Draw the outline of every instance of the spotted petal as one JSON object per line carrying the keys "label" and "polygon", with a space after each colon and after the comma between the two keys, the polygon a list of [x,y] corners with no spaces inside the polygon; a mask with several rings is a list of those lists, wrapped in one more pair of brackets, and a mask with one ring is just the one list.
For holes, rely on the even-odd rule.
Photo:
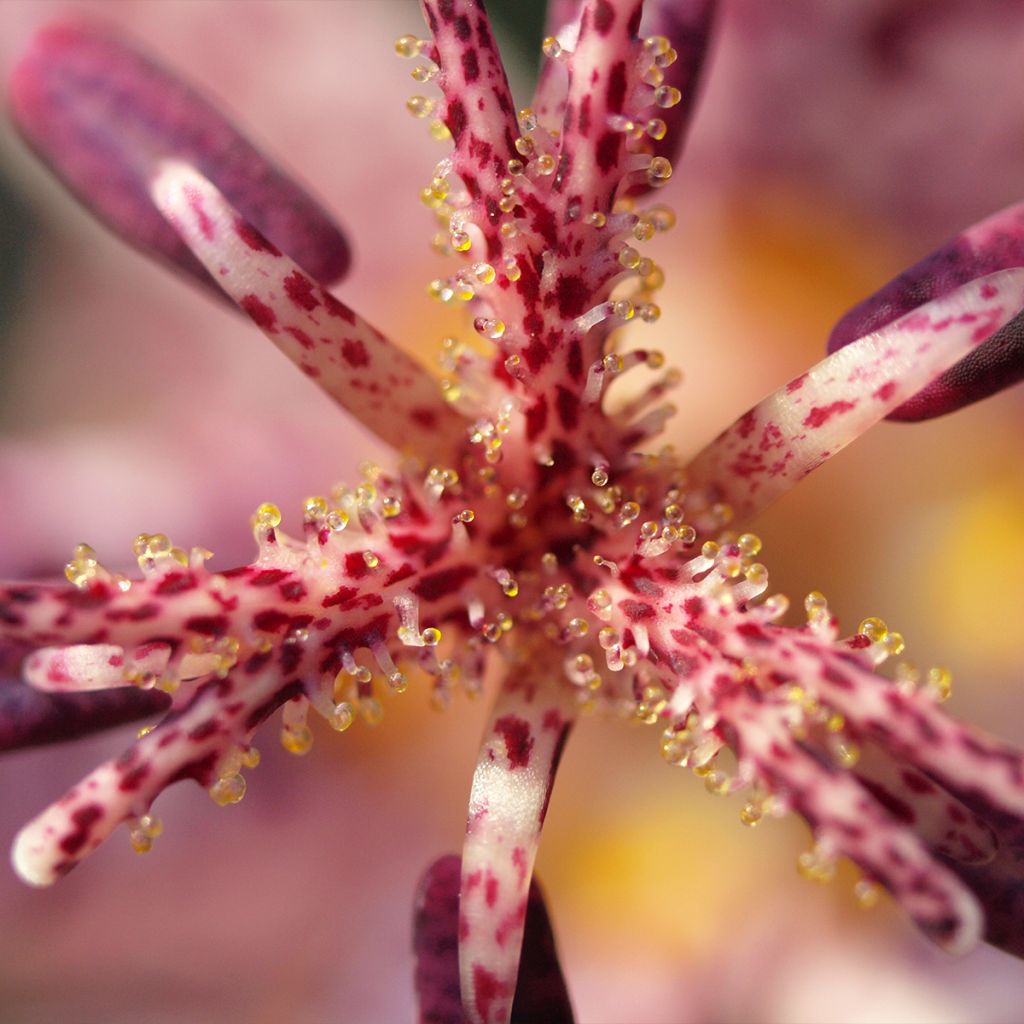
{"label": "spotted petal", "polygon": [[317,283],[238,214],[209,180],[187,165],[173,162],[162,164],[152,183],[153,201],[222,288],[278,348],[358,420],[396,449],[427,449],[434,457],[455,448],[465,433],[465,422],[444,400],[436,382],[425,369]]}
{"label": "spotted petal", "polygon": [[476,1024],[502,1024],[509,1019],[518,971],[531,875],[554,777],[575,713],[573,703],[560,686],[546,687],[533,676],[507,681],[493,711],[474,775],[463,855],[459,926],[462,997],[469,1019]]}
{"label": "spotted petal", "polygon": [[688,470],[693,484],[706,487],[717,500],[727,502],[741,518],[752,517],[963,357],[979,347],[1018,315],[1024,303],[1024,270],[1005,270],[962,286],[841,349],[752,408],[695,457]]}
{"label": "spotted petal", "polygon": [[[421,1024],[452,1024],[465,1020],[460,993],[458,958],[460,859],[451,854],[432,864],[421,881],[417,894],[414,923],[414,950],[416,957],[416,986]],[[524,929],[523,950],[511,1014],[511,1024],[526,1024],[542,1020],[551,1024],[572,1024],[573,1016],[543,895],[537,881],[533,879],[530,884]]]}

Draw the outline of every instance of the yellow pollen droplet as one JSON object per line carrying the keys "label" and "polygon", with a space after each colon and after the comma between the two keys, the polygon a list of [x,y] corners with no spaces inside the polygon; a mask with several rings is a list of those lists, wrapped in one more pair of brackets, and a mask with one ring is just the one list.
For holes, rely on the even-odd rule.
{"label": "yellow pollen droplet", "polygon": [[562,54],[563,50],[562,46],[554,36],[546,36],[542,42],[542,52],[544,56],[550,59],[556,59]]}
{"label": "yellow pollen droplet", "polygon": [[275,505],[271,503],[263,503],[257,509],[255,513],[255,526],[265,529],[273,529],[279,526],[282,520],[282,516],[279,508]]}
{"label": "yellow pollen droplet", "polygon": [[926,678],[926,685],[940,703],[946,701],[952,695],[952,674],[948,669],[941,667],[933,667],[928,670]]}
{"label": "yellow pollen droplet", "polygon": [[744,556],[750,557],[754,557],[758,555],[762,549],[762,544],[761,540],[757,535],[750,533],[745,533],[740,536],[737,541],[737,545]]}
{"label": "yellow pollen droplet", "polygon": [[351,705],[346,702],[340,702],[335,705],[327,721],[335,731],[342,732],[349,728],[354,720],[354,716]]}
{"label": "yellow pollen droplet", "polygon": [[403,35],[395,41],[394,47],[396,55],[403,58],[409,59],[419,55],[424,44],[418,39],[411,35]]}
{"label": "yellow pollen droplet", "polygon": [[496,277],[496,273],[494,267],[490,264],[485,262],[481,262],[474,265],[473,272],[479,282],[483,284],[492,284]]}
{"label": "yellow pollen droplet", "polygon": [[527,133],[535,130],[538,125],[537,119],[531,108],[525,107],[518,112],[517,118],[522,132]]}
{"label": "yellow pollen droplet", "polygon": [[222,777],[208,789],[210,797],[220,806],[226,806],[240,802],[244,797],[246,790],[246,781],[242,775],[234,773]]}
{"label": "yellow pollen droplet", "polygon": [[435,627],[429,627],[422,632],[421,638],[425,646],[437,646],[441,640],[441,631]]}
{"label": "yellow pollen droplet", "polygon": [[303,755],[309,752],[313,744],[313,733],[305,724],[283,728],[281,734],[281,742],[283,747],[292,754]]}
{"label": "yellow pollen droplet", "polygon": [[536,159],[534,164],[539,174],[546,176],[552,174],[556,167],[556,160],[554,156],[550,154],[543,154]]}
{"label": "yellow pollen droplet", "polygon": [[645,130],[646,134],[651,138],[658,141],[664,138],[667,133],[667,125],[662,119],[651,119],[646,123]]}
{"label": "yellow pollen droplet", "polygon": [[669,108],[676,105],[681,101],[682,97],[680,90],[671,86],[661,86],[655,90],[655,103],[660,107],[665,108]]}
{"label": "yellow pollen droplet", "polygon": [[632,234],[639,241],[648,241],[655,236],[655,227],[649,220],[641,220],[633,227]]}
{"label": "yellow pollen droplet", "polygon": [[634,248],[627,245],[620,250],[618,259],[620,264],[628,269],[634,269],[640,264],[640,253]]}
{"label": "yellow pollen droplet", "polygon": [[317,520],[326,517],[328,510],[328,504],[325,498],[321,497],[310,497],[305,500],[303,508],[305,517],[311,520]]}
{"label": "yellow pollen droplet", "polygon": [[740,819],[743,824],[749,827],[755,827],[763,820],[763,810],[759,805],[748,801],[740,811]]}
{"label": "yellow pollen droplet", "polygon": [[410,114],[417,118],[427,118],[433,111],[436,103],[431,99],[420,95],[410,96],[407,101],[406,106]]}
{"label": "yellow pollen droplet", "polygon": [[504,322],[498,319],[485,318],[481,317],[474,320],[474,328],[478,334],[491,340],[499,340],[504,334],[506,329]]}
{"label": "yellow pollen droplet", "polygon": [[671,163],[667,158],[661,157],[654,157],[651,162],[646,173],[649,183],[654,184],[661,184],[665,182],[672,176],[673,170]]}
{"label": "yellow pollen droplet", "polygon": [[886,624],[880,619],[876,617],[869,617],[862,621],[857,631],[873,642],[881,642],[886,638],[888,631]]}
{"label": "yellow pollen droplet", "polygon": [[892,631],[887,634],[882,642],[887,655],[892,656],[897,656],[905,650],[905,642],[903,637],[899,632]]}

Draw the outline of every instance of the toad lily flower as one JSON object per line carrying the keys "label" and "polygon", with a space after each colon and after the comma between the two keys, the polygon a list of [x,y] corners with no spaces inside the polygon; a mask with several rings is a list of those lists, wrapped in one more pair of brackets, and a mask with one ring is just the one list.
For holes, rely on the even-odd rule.
{"label": "toad lily flower", "polygon": [[298,368],[398,453],[393,467],[365,466],[360,482],[305,501],[301,536],[286,535],[278,507],[262,504],[252,520],[258,551],[252,564],[214,572],[205,550],[182,551],[161,534],[136,538],[139,579],[108,572],[84,544],[66,567],[70,584],[8,584],[0,594],[0,637],[25,655],[23,676],[36,689],[64,694],[136,686],[171,705],[161,721],[24,828],[13,844],[13,867],[30,884],[52,884],[125,822],[134,847],[148,851],[160,828],[151,804],[171,782],[193,778],[225,805],[244,796],[255,730],[280,709],[284,746],[299,754],[311,747],[310,710],[339,731],[382,717],[381,693],[429,683],[438,706],[496,676],[499,688],[474,775],[463,855],[458,923],[462,1006],[472,1021],[505,1021],[511,1010],[534,859],[559,757],[580,712],[601,708],[655,725],[666,760],[694,770],[713,794],[739,793],[745,824],[795,811],[810,823],[815,845],[799,862],[808,877],[827,878],[843,855],[860,867],[862,897],[884,886],[926,934],[950,951],[966,950],[984,934],[1020,953],[1022,909],[1015,901],[1024,799],[1024,761],[1019,753],[947,716],[947,674],[878,673],[904,641],[875,618],[844,639],[821,594],[809,595],[803,625],[785,625],[786,598],[770,595],[758,537],[741,529],[771,501],[999,333],[1024,308],[1024,269],[984,267],[844,346],[755,406],[690,461],[652,444],[673,411],[663,400],[679,378],[671,369],[622,398],[618,378],[660,370],[664,358],[652,348],[623,348],[620,327],[657,321],[661,272],[641,245],[674,224],[670,209],[645,198],[669,179],[691,107],[711,15],[707,0],[642,6],[639,0],[555,0],[543,49],[548,60],[531,107],[517,110],[480,0],[423,0],[431,40],[403,37],[396,48],[441,95],[412,97],[408,108],[453,145],[422,194],[446,229],[438,243],[459,266],[430,287],[437,299],[469,306],[476,339],[444,341],[442,382],[323,287],[345,267],[343,244],[312,204],[188,89],[123,45],[86,26],[61,26],[39,36],[17,72],[13,105],[24,135],[84,200],[133,243],[220,287]]}

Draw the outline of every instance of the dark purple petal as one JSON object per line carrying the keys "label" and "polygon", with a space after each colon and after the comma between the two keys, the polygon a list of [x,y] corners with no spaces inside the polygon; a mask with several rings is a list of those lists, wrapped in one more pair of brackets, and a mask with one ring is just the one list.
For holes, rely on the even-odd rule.
{"label": "dark purple petal", "polygon": [[157,161],[172,156],[201,170],[255,226],[316,279],[326,285],[340,279],[349,266],[349,247],[339,228],[301,186],[270,163],[234,128],[228,119],[182,81],[101,28],[79,21],[48,25],[33,38],[10,78],[9,99],[14,120],[26,141],[80,201],[125,241],[147,254],[174,264],[209,286],[215,286],[204,269],[155,208],[149,196],[148,179]]}
{"label": "dark purple petal", "polygon": [[109,728],[138,720],[164,711],[169,704],[169,697],[163,692],[142,690],[132,687],[85,693],[44,693],[18,682],[0,682],[0,751],[4,751],[75,739]]}
{"label": "dark purple petal", "polygon": [[[459,893],[461,865],[458,855],[448,855],[437,860],[427,871],[417,891],[414,925],[415,985],[419,1003],[421,1024],[461,1024],[465,1019],[461,1004],[458,956]],[[533,881],[530,888],[525,924],[524,945],[511,1017],[512,1022],[544,1021],[553,1024],[572,1024],[574,1019],[565,982],[560,967],[552,929],[538,882]]]}
{"label": "dark purple petal", "polygon": [[[674,164],[681,153],[696,106],[717,11],[717,0],[656,0],[645,5],[640,32],[642,36],[665,36],[678,54],[676,61],[664,70],[664,84],[679,90],[682,97],[679,103],[663,111],[660,116],[667,126],[665,137],[651,144],[652,154],[668,158]],[[641,194],[650,191],[650,186],[635,186],[631,194]]]}
{"label": "dark purple petal", "polygon": [[985,917],[984,941],[1015,956],[1024,958],[1024,819],[996,808],[992,802],[973,792],[954,790],[960,798],[974,812],[984,817],[995,833],[997,849],[995,858],[984,864],[967,864],[944,856],[945,862],[971,890],[982,906]]}
{"label": "dark purple petal", "polygon": [[[916,307],[944,295],[967,282],[999,270],[1024,266],[1024,203],[1009,207],[964,231],[850,310],[834,327],[827,346],[830,353],[878,329]],[[1024,379],[1024,314],[1007,323],[993,337],[888,416],[892,419],[910,421],[926,419],[947,413],[987,397]]]}

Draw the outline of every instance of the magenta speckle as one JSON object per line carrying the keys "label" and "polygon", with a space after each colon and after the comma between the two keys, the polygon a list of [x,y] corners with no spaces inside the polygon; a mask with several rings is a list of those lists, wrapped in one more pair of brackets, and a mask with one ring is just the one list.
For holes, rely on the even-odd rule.
{"label": "magenta speckle", "polygon": [[839,415],[850,411],[856,407],[856,403],[845,400],[838,400],[825,406],[819,406],[813,407],[803,421],[803,425],[812,428],[819,428],[835,415]]}
{"label": "magenta speckle", "polygon": [[237,219],[234,226],[236,234],[245,245],[253,251],[266,253],[277,257],[281,257],[281,252],[260,233],[255,227],[243,220]]}
{"label": "magenta speckle", "polygon": [[285,292],[295,305],[306,311],[311,311],[321,304],[319,299],[314,293],[316,287],[310,279],[298,271],[294,271],[286,277],[283,282]]}
{"label": "magenta speckle", "polygon": [[346,362],[353,368],[360,368],[368,366],[370,362],[369,354],[364,343],[358,339],[345,339],[342,343],[341,347],[342,355]]}
{"label": "magenta speckle", "polygon": [[189,207],[193,214],[197,225],[203,237],[208,241],[213,241],[215,237],[215,230],[213,222],[204,208],[202,194],[195,186],[187,185],[184,190]]}
{"label": "magenta speckle", "polygon": [[474,964],[472,971],[474,1001],[480,1018],[486,1021],[493,1018],[492,1008],[495,1001],[507,997],[507,986],[493,973],[481,964]]}
{"label": "magenta speckle", "polygon": [[261,329],[269,333],[277,333],[277,318],[274,310],[253,293],[243,297],[239,302],[240,306]]}
{"label": "magenta speckle", "polygon": [[528,766],[533,746],[535,742],[529,722],[515,715],[506,715],[497,719],[494,724],[494,732],[502,737],[504,741],[509,767],[514,770]]}

